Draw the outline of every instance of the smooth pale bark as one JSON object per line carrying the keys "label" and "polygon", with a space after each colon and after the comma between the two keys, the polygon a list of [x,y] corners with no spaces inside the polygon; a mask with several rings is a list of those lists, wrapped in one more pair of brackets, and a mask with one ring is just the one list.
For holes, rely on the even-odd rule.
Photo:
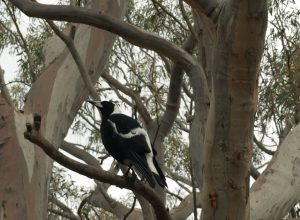
{"label": "smooth pale bark", "polygon": [[259,177],[251,188],[250,199],[250,220],[263,220],[282,219],[300,199],[300,128],[300,124],[293,129],[285,139],[274,156],[266,169]]}
{"label": "smooth pale bark", "polygon": [[205,137],[204,162],[200,172],[203,172],[203,186],[201,190],[203,202],[202,219],[218,219],[239,220],[248,219],[249,213],[248,205],[249,189],[249,179],[250,163],[252,155],[252,137],[257,91],[257,85],[258,69],[262,53],[267,21],[267,6],[266,1],[227,1],[222,9],[217,26],[217,37],[213,57],[212,82],[212,93]]}
{"label": "smooth pale bark", "polygon": [[[1,131],[0,140],[1,145],[0,152],[0,205],[1,203],[0,215],[8,219],[16,220],[21,219],[46,219],[47,209],[47,196],[49,177],[51,170],[52,162],[40,149],[36,148],[29,142],[24,139],[23,134],[25,130],[25,123],[30,121],[33,113],[39,113],[42,117],[42,123],[41,132],[48,140],[56,146],[60,146],[78,110],[88,94],[86,87],[71,56],[68,51],[57,39],[52,39],[49,44],[46,50],[46,68],[34,84],[27,96],[24,108],[24,113],[14,112],[1,97],[0,102]],[[105,31],[83,25],[79,25],[76,32],[75,41],[77,49],[87,68],[94,83],[98,79],[103,68],[108,58],[114,39],[113,35]],[[118,20],[122,19],[126,8],[126,1],[92,1],[92,7],[108,13]]]}

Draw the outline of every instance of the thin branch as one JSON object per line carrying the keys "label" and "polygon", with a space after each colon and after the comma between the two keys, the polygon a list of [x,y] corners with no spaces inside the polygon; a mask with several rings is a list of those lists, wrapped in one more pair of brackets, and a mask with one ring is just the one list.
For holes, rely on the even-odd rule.
{"label": "thin branch", "polygon": [[81,219],[81,212],[83,208],[87,202],[90,197],[91,196],[88,196],[84,198],[81,202],[78,208],[77,212],[78,216],[80,216]]}
{"label": "thin branch", "polygon": [[274,155],[276,151],[273,151],[268,149],[259,141],[258,140],[255,135],[253,135],[253,139],[257,147],[263,151],[264,152],[270,155]]}
{"label": "thin branch", "polygon": [[30,124],[26,124],[27,130],[24,134],[24,138],[30,141],[38,146],[50,157],[61,165],[78,173],[86,176],[90,178],[95,179],[101,182],[108,183],[117,186],[121,188],[125,188],[131,190],[135,193],[145,198],[152,206],[155,212],[157,218],[163,220],[171,220],[169,213],[166,210],[163,203],[155,192],[155,191],[136,179],[137,178],[133,179],[129,177],[125,178],[117,175],[112,174],[108,172],[95,167],[78,162],[68,157],[55,148],[50,142],[40,135],[39,131],[41,119],[41,116],[35,114],[33,126]]}
{"label": "thin branch", "polygon": [[65,218],[72,220],[80,220],[80,218],[71,214],[72,213],[62,212],[56,209],[48,208],[48,211],[56,215],[58,215]]}
{"label": "thin branch", "polygon": [[[14,12],[12,12],[10,7],[9,6],[6,2],[7,1],[3,1],[7,8],[9,14],[15,26],[16,30],[18,34],[18,42],[19,42],[21,46],[24,50],[27,56],[28,60],[29,70],[30,76],[33,82],[34,81],[36,80],[36,77],[34,69],[33,60],[30,52],[29,49],[28,45],[20,29],[16,18]],[[20,42],[19,40],[20,38]]]}
{"label": "thin branch", "polygon": [[56,198],[51,196],[50,198],[49,196],[49,201],[57,206],[65,212],[72,213],[72,210],[62,202],[60,201]]}
{"label": "thin branch", "polygon": [[173,172],[168,168],[166,167],[165,169],[168,175],[173,179],[181,182],[190,186],[192,185],[191,180],[188,179]]}
{"label": "thin branch", "polygon": [[168,190],[167,189],[167,193],[177,198],[177,199],[181,201],[184,199],[182,197],[177,194],[174,193]]}
{"label": "thin branch", "polygon": [[105,81],[110,85],[116,88],[122,92],[123,93],[129,96],[134,100],[139,113],[140,113],[143,119],[146,124],[150,123],[151,119],[150,115],[143,103],[139,95],[132,90],[123,85],[117,80],[108,74],[107,73],[103,73],[102,76]]}
{"label": "thin branch", "polygon": [[130,214],[131,214],[134,209],[136,202],[137,198],[135,197],[134,196],[134,200],[132,205],[128,213],[127,212],[123,219],[124,220],[126,220]]}
{"label": "thin branch", "polygon": [[199,41],[198,36],[189,20],[188,16],[186,12],[183,4],[183,0],[179,0],[179,4],[182,15],[186,23],[187,24],[190,31],[194,38],[197,39],[198,43]]}
{"label": "thin branch", "polygon": [[62,212],[56,209],[51,209],[51,208],[47,210],[57,215],[59,215],[72,220],[79,220],[80,218],[73,213],[72,210],[63,203],[57,199],[53,197],[51,197],[50,196],[49,201],[54,204],[58,207],[64,211]]}
{"label": "thin branch", "polygon": [[167,10],[166,7],[156,0],[151,0],[154,5],[156,4],[157,5],[168,15],[172,18],[174,19],[174,21],[178,23],[183,30],[188,31],[186,28],[177,17]]}
{"label": "thin branch", "polygon": [[88,90],[91,96],[94,100],[99,100],[99,96],[96,91],[86,68],[80,56],[80,55],[75,47],[74,42],[72,38],[62,33],[59,29],[54,23],[53,21],[47,20],[46,20],[49,25],[60,39],[65,43],[69,50],[77,66],[82,78],[85,83]]}

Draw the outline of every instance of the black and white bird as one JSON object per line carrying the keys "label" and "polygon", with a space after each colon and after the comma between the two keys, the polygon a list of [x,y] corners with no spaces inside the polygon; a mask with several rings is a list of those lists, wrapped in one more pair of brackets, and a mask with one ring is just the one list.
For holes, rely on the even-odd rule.
{"label": "black and white bird", "polygon": [[89,101],[88,102],[97,107],[101,115],[102,120],[100,130],[101,135],[104,146],[111,156],[115,158],[120,163],[134,168],[137,172],[145,178],[151,187],[155,187],[156,182],[163,188],[167,186],[166,179],[155,158],[156,153],[151,144],[148,134],[137,121],[130,117],[121,113],[118,108],[114,103],[107,101]]}

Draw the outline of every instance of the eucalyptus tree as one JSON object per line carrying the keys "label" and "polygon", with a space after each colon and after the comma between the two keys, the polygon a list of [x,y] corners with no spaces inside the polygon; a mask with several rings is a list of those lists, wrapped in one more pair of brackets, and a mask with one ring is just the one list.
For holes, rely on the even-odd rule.
{"label": "eucalyptus tree", "polygon": [[[155,219],[185,219],[192,214],[197,218],[197,208],[201,208],[201,219],[282,219],[295,205],[299,198],[298,191],[299,150],[295,147],[299,136],[297,129],[298,97],[296,72],[297,68],[297,11],[287,10],[294,3],[286,1],[279,3],[275,1],[267,5],[266,1],[200,1],[188,0],[176,2],[172,1],[114,1],[70,2],[71,5],[44,5],[31,1],[3,0],[6,17],[1,21],[3,42],[12,43],[21,56],[18,83],[8,91],[6,86],[1,86],[1,134],[0,138],[1,150],[0,170],[3,177],[0,181],[1,216],[6,216],[10,219],[45,219],[48,211],[48,219],[62,218],[71,219],[90,218],[121,219]],[[99,126],[94,111],[83,103],[89,95],[95,99],[109,99],[116,96],[122,102],[121,106],[142,122],[147,129],[161,165],[176,188],[165,191],[157,187],[154,192],[141,181],[128,181],[116,175],[122,168],[110,160],[102,146],[98,131]],[[270,133],[274,127],[279,138],[277,145],[281,144],[273,161],[257,180],[249,193],[249,176],[260,175],[251,164],[252,159],[257,166],[261,149],[273,154],[276,149],[268,150],[266,137],[275,138]],[[73,188],[61,167],[53,166],[53,162],[38,146],[42,148],[50,157],[68,168],[94,179],[96,187],[92,190]],[[30,17],[42,18],[38,31],[33,27],[25,37],[19,27],[17,8]],[[117,200],[110,192],[112,185],[129,189],[129,199]],[[84,146],[64,140],[69,130],[88,140]],[[34,113],[41,115],[41,128],[35,120],[32,133],[28,128],[24,138],[25,124],[31,121]],[[273,26],[264,47],[268,8],[271,15],[269,20]],[[58,147],[87,164],[83,165],[58,152]],[[109,172],[103,171],[101,163],[110,163]],[[282,54],[277,49],[278,42],[282,43]],[[52,20],[63,21],[59,27]],[[276,197],[283,186],[286,191]],[[261,69],[260,63],[264,48],[264,56]],[[294,28],[288,29],[290,20]],[[296,217],[294,208],[290,215]],[[254,154],[252,148],[254,138],[255,143]],[[51,170],[53,179],[49,185]],[[286,73],[288,80],[281,76]],[[290,178],[281,178],[288,174]],[[138,200],[140,208],[135,205]],[[274,181],[281,182],[277,186]]]}

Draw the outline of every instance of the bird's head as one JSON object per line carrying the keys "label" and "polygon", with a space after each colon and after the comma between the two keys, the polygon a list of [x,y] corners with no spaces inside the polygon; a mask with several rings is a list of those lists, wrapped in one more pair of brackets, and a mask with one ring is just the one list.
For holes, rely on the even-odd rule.
{"label": "bird's head", "polygon": [[101,114],[102,117],[107,117],[114,113],[118,113],[119,111],[118,107],[113,102],[109,101],[96,101],[88,100],[87,102],[91,103],[93,106],[97,107],[97,108]]}

